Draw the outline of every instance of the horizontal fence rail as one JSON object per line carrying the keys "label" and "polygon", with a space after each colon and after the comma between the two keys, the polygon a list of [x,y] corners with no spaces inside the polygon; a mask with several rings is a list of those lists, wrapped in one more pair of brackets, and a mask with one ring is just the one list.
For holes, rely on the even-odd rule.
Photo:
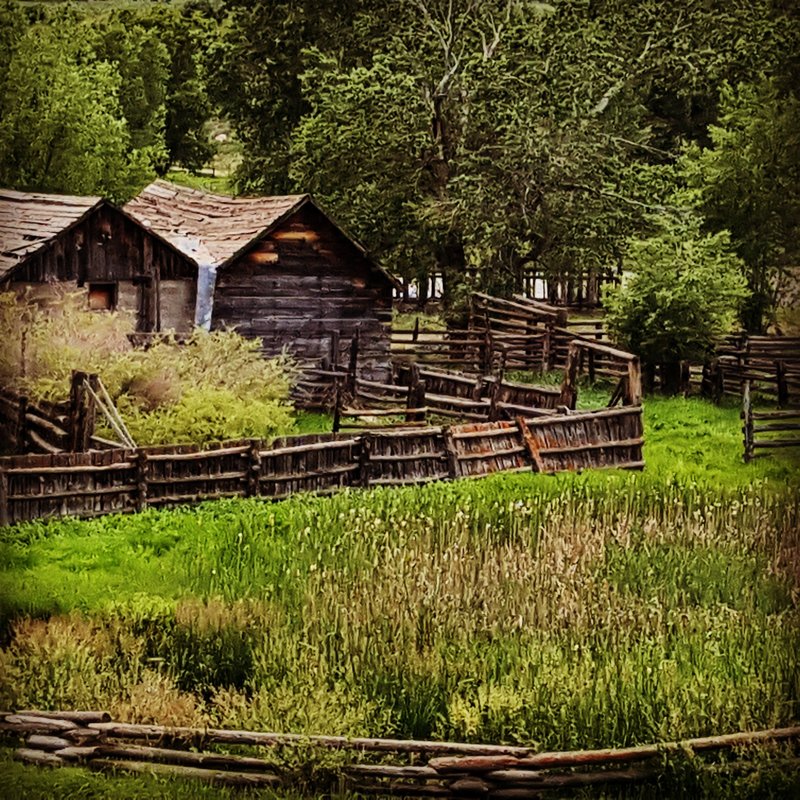
{"label": "horizontal fence rail", "polygon": [[36,519],[65,516],[87,517],[192,503],[221,497],[260,497],[279,500],[299,492],[330,493],[350,487],[396,486],[487,475],[496,472],[532,471],[549,472],[596,467],[641,468],[643,436],[642,407],[635,406],[591,412],[567,413],[437,427],[419,427],[285,437],[267,444],[259,440],[230,441],[211,448],[185,445],[0,458],[0,525]]}

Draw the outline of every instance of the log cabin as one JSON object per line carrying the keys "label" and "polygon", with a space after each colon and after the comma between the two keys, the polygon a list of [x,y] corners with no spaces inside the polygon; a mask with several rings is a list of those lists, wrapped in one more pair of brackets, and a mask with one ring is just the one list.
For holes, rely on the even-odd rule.
{"label": "log cabin", "polygon": [[138,332],[178,331],[187,332],[194,326],[197,276],[197,264],[172,244],[151,231],[117,207],[99,197],[81,197],[0,190],[0,289],[25,293],[43,303],[58,296],[59,290],[84,291],[89,309],[126,311],[135,316],[135,327]]}
{"label": "log cabin", "polygon": [[198,309],[204,323],[214,329],[232,328],[245,336],[260,339],[265,355],[275,355],[286,349],[299,361],[316,365],[340,349],[343,361],[348,343],[358,334],[359,346],[358,371],[368,377],[386,378],[390,372],[389,344],[393,291],[398,282],[370,259],[366,252],[321,210],[309,194],[266,197],[229,197],[191,189],[160,180],[150,185],[124,207],[126,212],[198,262]]}

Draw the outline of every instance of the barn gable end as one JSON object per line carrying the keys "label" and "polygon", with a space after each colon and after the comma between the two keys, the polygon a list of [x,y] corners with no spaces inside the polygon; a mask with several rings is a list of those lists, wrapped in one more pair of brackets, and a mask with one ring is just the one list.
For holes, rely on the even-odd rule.
{"label": "barn gable end", "polygon": [[300,359],[318,361],[330,354],[332,337],[339,336],[343,346],[358,333],[361,370],[374,374],[386,373],[389,361],[388,329],[391,322],[392,281],[368,259],[362,249],[353,242],[312,203],[302,205],[248,249],[218,271],[212,323],[214,327],[234,327],[245,335],[262,339],[264,353],[279,353],[285,346]]}
{"label": "barn gable end", "polygon": [[137,331],[189,330],[193,324],[195,295],[196,265],[179,251],[111,204],[98,198],[72,198],[63,196],[0,192],[0,288],[26,292],[43,300],[55,295],[59,289],[85,291],[89,308],[122,310],[135,314]]}
{"label": "barn gable end", "polygon": [[232,328],[249,337],[261,339],[264,354],[272,355],[288,350],[301,361],[316,363],[330,354],[334,340],[342,341],[342,354],[355,333],[359,333],[359,371],[384,378],[389,372],[389,330],[394,279],[370,259],[362,247],[350,238],[306,195],[234,198],[155,181],[125,207],[126,211],[216,274],[211,321],[212,328]]}

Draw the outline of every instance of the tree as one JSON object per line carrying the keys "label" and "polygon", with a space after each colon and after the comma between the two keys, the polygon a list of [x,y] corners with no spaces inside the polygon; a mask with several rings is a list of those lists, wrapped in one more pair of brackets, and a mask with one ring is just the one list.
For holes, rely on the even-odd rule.
{"label": "tree", "polygon": [[125,201],[150,178],[152,166],[147,148],[136,150],[131,147],[129,130],[119,102],[120,77],[113,65],[96,59],[83,29],[68,12],[45,24],[39,23],[30,26],[19,40],[9,63],[6,90],[0,101],[0,183],[18,188],[84,194],[101,194],[117,201]]}
{"label": "tree", "polygon": [[762,332],[775,307],[789,268],[800,263],[800,99],[790,92],[780,92],[776,80],[765,80],[757,84],[724,85],[721,94],[719,123],[709,127],[710,146],[704,149],[695,144],[687,148],[681,162],[686,181],[694,191],[692,197],[712,230],[727,229],[743,261],[751,295],[743,310],[743,323],[748,331]]}
{"label": "tree", "polygon": [[112,16],[104,21],[98,21],[92,27],[91,45],[96,59],[113,65],[119,74],[119,103],[130,133],[131,145],[134,149],[151,148],[154,163],[163,165],[167,159],[164,141],[166,110],[166,87],[170,62],[169,53],[154,31],[146,30],[133,19]]}
{"label": "tree", "polygon": [[657,231],[649,238],[631,240],[624,262],[626,273],[622,283],[608,288],[605,295],[606,321],[613,339],[641,357],[651,377],[656,366],[661,368],[662,386],[667,392],[678,389],[681,360],[702,361],[711,353],[719,339],[734,327],[742,301],[748,296],[741,261],[733,252],[727,232],[702,233],[701,219],[692,214],[681,217],[667,216],[657,221]]}

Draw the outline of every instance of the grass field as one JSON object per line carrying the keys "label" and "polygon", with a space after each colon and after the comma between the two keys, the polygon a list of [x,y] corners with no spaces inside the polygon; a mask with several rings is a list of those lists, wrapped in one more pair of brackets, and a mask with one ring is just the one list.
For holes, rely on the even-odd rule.
{"label": "grass field", "polygon": [[[796,458],[789,455],[742,464],[739,410],[694,400],[649,398],[646,404],[646,472],[639,474],[600,472],[552,476],[518,475],[394,490],[351,491],[332,498],[299,497],[277,504],[240,500],[127,517],[23,525],[3,532],[0,566],[2,649],[0,653],[0,707],[108,708],[117,719],[296,731],[514,742],[559,749],[610,746],[796,723],[800,716],[800,504]],[[55,777],[7,764],[0,767],[32,797],[44,796]],[[706,788],[688,796],[761,796],[762,783]],[[180,783],[160,792],[157,781],[126,796],[183,796]],[[774,782],[767,787],[776,796],[792,796]]]}

